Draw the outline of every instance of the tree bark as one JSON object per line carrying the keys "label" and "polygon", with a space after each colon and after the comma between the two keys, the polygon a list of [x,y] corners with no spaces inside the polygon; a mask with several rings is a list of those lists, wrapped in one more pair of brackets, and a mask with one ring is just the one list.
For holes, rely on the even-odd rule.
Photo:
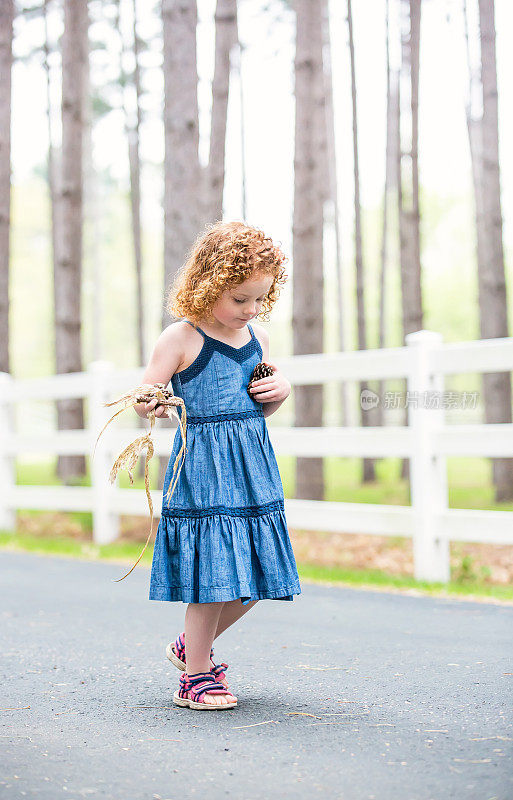
{"label": "tree bark", "polygon": [[[347,12],[351,73],[352,118],[353,122],[353,155],[354,177],[354,213],[356,290],[358,350],[367,350],[366,335],[365,294],[364,266],[361,215],[358,137],[357,106],[356,77],[353,29],[352,8],[351,0],[347,0]],[[366,482],[375,480],[375,471],[374,458],[364,458],[362,481]],[[361,423],[363,427],[371,426],[373,422],[372,415],[360,405]],[[362,396],[369,388],[367,381],[360,381],[360,396]]]}
{"label": "tree bark", "polygon": [[10,373],[9,346],[10,340],[9,321],[9,285],[10,243],[11,187],[11,83],[14,4],[13,0],[4,0],[0,5],[0,371]]}
{"label": "tree bark", "polygon": [[[332,205],[335,240],[335,259],[338,350],[343,353],[346,349],[346,345],[344,329],[344,296],[342,251],[340,225],[340,212],[338,196],[337,163],[333,94],[331,43],[328,0],[323,0],[323,38],[324,70],[324,84],[326,111],[326,185],[329,189],[329,199]],[[349,388],[348,382],[341,382],[340,387],[340,425],[347,425],[348,394]]]}
{"label": "tree bark", "polygon": [[[484,258],[479,270],[479,283],[481,338],[508,337],[507,303],[503,244],[498,134],[498,107],[494,7],[494,0],[479,0],[479,15],[481,50],[481,68],[483,108],[482,121],[482,203],[484,243]],[[483,374],[483,387],[486,423],[511,423],[511,381],[509,372]],[[493,472],[497,501],[507,501],[513,499],[513,459],[507,458],[493,459]]]}
{"label": "tree bark", "polygon": [[[61,152],[55,143],[56,139],[54,131],[54,119],[52,101],[52,72],[50,58],[53,48],[50,44],[50,27],[48,19],[50,0],[44,0],[43,6],[44,36],[44,43],[43,47],[44,57],[43,63],[46,75],[47,125],[48,144],[47,161],[47,180],[50,203],[50,218],[52,249],[51,257],[52,271],[55,273],[58,256],[57,256],[60,237],[58,233],[59,225],[59,203],[61,194],[59,184],[62,167]],[[57,286],[54,280],[53,290],[54,294],[54,307],[57,308]]]}
{"label": "tree bark", "polygon": [[[394,133],[394,127],[397,116],[395,105],[397,101],[397,90],[396,83],[392,88],[392,78],[390,64],[389,4],[389,0],[386,0],[385,13],[386,72],[386,138],[385,161],[385,182],[383,196],[382,238],[380,256],[379,311],[378,349],[384,348],[386,341],[386,293],[388,258],[389,220],[389,201],[394,182],[396,157],[394,151],[395,138]],[[379,404],[376,408],[376,424],[384,426],[383,401],[386,381],[380,380],[378,386]]]}
{"label": "tree bark", "polygon": [[[130,206],[133,254],[136,286],[136,332],[138,364],[142,367],[146,362],[145,316],[144,309],[142,241],[141,230],[141,170],[140,147],[140,129],[142,120],[141,101],[141,92],[140,43],[138,35],[138,17],[137,0],[132,0],[132,33],[130,39],[125,35],[122,22],[121,4],[120,0],[116,0],[116,18],[115,22],[120,42],[120,62],[119,66],[128,157],[130,188]],[[137,465],[137,478],[144,478],[145,470],[144,460],[140,459]],[[131,51],[133,67],[129,73],[125,67],[126,55]],[[140,428],[146,428],[146,419],[137,417],[136,425]],[[126,99],[129,92],[133,97]]]}
{"label": "tree bark", "polygon": [[[401,44],[400,109],[400,149],[398,161],[398,193],[402,302],[403,342],[407,334],[422,329],[423,325],[420,249],[420,224],[418,158],[418,102],[421,0],[401,0]],[[409,479],[409,463],[405,458],[402,465],[402,478]]]}
{"label": "tree bark", "polygon": [[[62,38],[62,168],[60,205],[62,224],[59,228],[60,241],[54,275],[56,304],[55,311],[56,373],[82,372],[81,334],[82,217],[84,92],[84,76],[88,54],[87,31],[87,0],[75,0],[71,3],[64,3],[64,32]],[[58,429],[79,429],[84,428],[83,399],[57,400]],[[85,475],[85,456],[80,455],[59,456],[57,469],[59,477],[68,482],[72,477]]]}
{"label": "tree bark", "polygon": [[[295,98],[295,152],[293,234],[293,354],[323,353],[324,345],[323,290],[323,182],[325,158],[325,119],[322,50],[322,29],[321,6],[308,0],[298,0],[296,5]],[[323,385],[294,386],[295,426],[323,426]],[[324,500],[323,458],[296,458],[296,498]]]}
{"label": "tree bark", "polygon": [[[165,133],[164,192],[164,283],[167,290],[199,232],[204,216],[200,198],[201,175],[198,151],[199,127],[197,90],[198,82],[196,52],[197,0],[162,0],[164,68],[164,129]],[[159,488],[162,488],[168,459],[159,457]],[[169,322],[167,311],[163,308],[162,323],[163,330]],[[171,421],[163,417],[162,426],[171,428]]]}
{"label": "tree bark", "polygon": [[237,7],[236,0],[217,0],[215,16],[215,63],[212,87],[212,104],[209,160],[206,175],[206,188],[205,195],[207,199],[206,222],[222,221],[223,213],[223,196],[225,176],[225,153],[228,103],[230,80],[230,54],[238,43],[237,20]]}

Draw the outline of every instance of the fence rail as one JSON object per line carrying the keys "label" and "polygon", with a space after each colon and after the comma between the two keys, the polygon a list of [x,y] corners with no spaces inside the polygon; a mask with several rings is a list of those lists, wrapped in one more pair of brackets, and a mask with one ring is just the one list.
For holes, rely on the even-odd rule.
{"label": "fence rail", "polygon": [[[513,337],[444,345],[440,334],[423,330],[406,336],[406,347],[344,353],[301,355],[275,360],[294,386],[332,382],[406,378],[408,397],[408,426],[295,428],[269,425],[269,435],[277,454],[307,457],[402,457],[410,459],[411,506],[379,505],[288,499],[284,502],[289,528],[412,537],[415,578],[445,582],[450,578],[449,541],[465,541],[513,545],[513,518],[509,512],[448,509],[446,457],[450,456],[513,457],[513,424],[446,424],[444,406],[430,408],[417,401],[431,393],[443,393],[445,375],[513,370]],[[15,457],[28,453],[91,455],[97,435],[113,411],[102,404],[141,382],[143,370],[117,371],[108,361],[92,362],[86,372],[32,379],[17,379],[0,372],[0,528],[14,529],[16,509],[25,508],[92,512],[94,541],[108,543],[118,538],[120,514],[147,514],[147,499],[144,490],[122,489],[110,484],[107,478],[114,458],[130,439],[134,430],[109,427],[99,441],[91,467],[91,487],[15,485]],[[33,401],[77,397],[88,399],[87,429],[30,435],[13,428],[13,404],[27,395]],[[155,454],[168,455],[170,428],[153,431]],[[156,516],[161,506],[162,492],[151,492]]]}

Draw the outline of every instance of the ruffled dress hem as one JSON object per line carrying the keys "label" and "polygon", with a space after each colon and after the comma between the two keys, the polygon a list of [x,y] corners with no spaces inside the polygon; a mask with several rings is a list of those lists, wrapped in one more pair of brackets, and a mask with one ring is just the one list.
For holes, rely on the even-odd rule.
{"label": "ruffled dress hem", "polygon": [[187,603],[201,603],[229,601],[240,598],[244,606],[252,600],[271,599],[292,601],[295,594],[301,594],[301,589],[299,583],[273,590],[267,589],[252,592],[248,586],[230,587],[207,587],[199,590],[192,587],[163,585],[152,583],[149,594],[149,600],[180,601]]}

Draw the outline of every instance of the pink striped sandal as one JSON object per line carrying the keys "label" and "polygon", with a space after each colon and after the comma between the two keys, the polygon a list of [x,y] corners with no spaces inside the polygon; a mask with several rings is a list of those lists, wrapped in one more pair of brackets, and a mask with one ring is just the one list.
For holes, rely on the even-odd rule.
{"label": "pink striped sandal", "polygon": [[[185,632],[182,632],[175,641],[168,644],[166,648],[166,657],[179,669],[185,672],[186,668],[185,637]],[[221,683],[228,690],[228,685],[225,672],[229,665],[223,662],[216,665],[213,659],[214,655],[214,651],[211,647],[210,656],[212,667],[210,672],[214,679]]]}
{"label": "pink striped sandal", "polygon": [[184,707],[188,707],[197,710],[208,710],[212,709],[216,710],[233,708],[237,706],[237,701],[224,703],[211,703],[205,702],[205,694],[220,695],[231,695],[231,693],[221,684],[213,680],[211,672],[197,673],[189,675],[184,671],[179,680],[180,684],[180,688],[174,692],[173,698],[173,702],[179,706]]}

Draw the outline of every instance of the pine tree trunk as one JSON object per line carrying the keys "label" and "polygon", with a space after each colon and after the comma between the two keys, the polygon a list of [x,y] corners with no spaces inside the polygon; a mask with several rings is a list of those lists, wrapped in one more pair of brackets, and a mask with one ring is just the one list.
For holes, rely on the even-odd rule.
{"label": "pine tree trunk", "polygon": [[[83,131],[82,137],[83,147],[83,240],[83,276],[87,285],[91,287],[91,308],[86,310],[86,314],[92,323],[92,360],[98,360],[104,358],[104,281],[105,269],[101,262],[101,222],[102,218],[100,182],[94,163],[93,154],[93,132],[94,120],[93,97],[89,69],[85,67],[83,87],[84,102]],[[89,14],[86,22],[89,26]]]}
{"label": "pine tree trunk", "polygon": [[225,153],[228,103],[230,80],[230,54],[238,45],[237,18],[237,7],[236,0],[217,0],[215,16],[215,63],[212,87],[212,105],[209,159],[206,175],[206,186],[205,195],[207,199],[206,222],[222,221],[223,213],[223,197],[225,173]]}
{"label": "pine tree trunk", "polygon": [[247,211],[247,191],[246,168],[246,158],[245,154],[246,142],[244,120],[245,107],[244,96],[243,69],[242,69],[244,48],[239,40],[238,50],[235,51],[235,56],[234,60],[236,65],[239,83],[240,128],[241,156],[241,219],[246,221]]}
{"label": "pine tree trunk", "polygon": [[11,81],[14,4],[13,0],[3,0],[0,4],[0,372],[10,372],[9,345],[10,341],[9,328],[9,274],[10,252],[11,161]]}
{"label": "pine tree trunk", "polygon": [[[64,29],[62,40],[62,172],[60,184],[61,197],[60,202],[62,224],[59,228],[60,240],[54,278],[56,303],[55,319],[56,369],[58,374],[82,371],[81,332],[82,213],[84,94],[84,75],[88,53],[87,30],[87,0],[74,0],[74,3],[64,3]],[[58,430],[84,428],[83,399],[57,400]],[[81,455],[59,456],[57,470],[59,477],[67,483],[71,478],[85,475],[85,457]]]}
{"label": "pine tree trunk", "polygon": [[[419,182],[418,175],[418,101],[421,0],[401,0],[402,19],[401,24],[401,51],[402,55],[400,88],[401,118],[400,134],[401,138],[399,163],[398,192],[402,301],[403,341],[408,333],[423,329],[423,319],[421,285],[420,238]],[[409,463],[405,458],[402,465],[402,478],[409,478]],[[405,409],[405,424],[407,424],[407,409]],[[406,140],[401,137],[404,131]]]}
{"label": "pine tree trunk", "polygon": [[141,104],[141,84],[139,46],[139,41],[137,33],[137,0],[132,0],[133,20],[133,50],[134,66],[132,80],[135,98],[135,113],[133,126],[128,126],[127,131],[129,150],[130,187],[131,213],[135,269],[136,273],[136,298],[138,357],[140,366],[146,364],[145,330],[143,292],[143,275],[141,229],[141,171],[140,148]]}
{"label": "pine tree trunk", "polygon": [[[379,307],[379,315],[378,348],[384,348],[386,341],[386,293],[388,258],[389,218],[389,196],[391,192],[395,170],[396,157],[394,151],[394,125],[397,114],[394,105],[397,100],[397,93],[396,86],[392,87],[392,79],[390,65],[389,5],[389,0],[386,0],[385,12],[386,72],[386,139],[385,162],[385,182],[383,196],[383,207],[382,236],[380,258]],[[378,384],[378,393],[380,402],[376,409],[376,425],[384,426],[384,416],[383,401],[386,381],[380,380]]]}
{"label": "pine tree trunk", "polygon": [[[339,217],[340,213],[338,196],[337,163],[333,98],[331,40],[329,18],[329,0],[323,0],[323,29],[324,83],[326,110],[326,185],[329,189],[329,198],[331,202],[333,211],[333,223],[335,238],[336,303],[337,307],[337,330],[338,348],[339,352],[345,352],[346,348],[344,329],[344,295],[340,224]],[[349,403],[348,397],[349,387],[348,382],[342,382],[340,386],[340,425],[347,426],[347,411]]]}
{"label": "pine tree trunk", "polygon": [[467,4],[465,0],[463,5],[464,11],[465,35],[469,81],[469,87],[466,106],[466,115],[471,161],[474,196],[476,235],[477,264],[478,278],[486,268],[485,241],[483,199],[483,153],[481,108],[478,115],[473,114],[472,98],[482,94],[482,88],[480,74],[480,70],[473,67],[470,50],[467,9]]}
{"label": "pine tree trunk", "polygon": [[[164,189],[164,279],[166,292],[200,230],[204,213],[201,207],[200,192],[201,177],[198,151],[199,129],[197,90],[198,84],[196,49],[197,6],[196,0],[162,0],[164,68],[164,124],[165,138]],[[158,489],[162,489],[168,459],[160,456]],[[164,309],[162,320],[162,329],[169,323],[168,312]],[[171,421],[162,417],[161,427],[172,427]]]}
{"label": "pine tree trunk", "polygon": [[[494,11],[494,0],[479,0],[479,11],[481,50],[481,68],[483,99],[482,132],[482,199],[484,246],[484,258],[479,270],[479,289],[481,338],[508,337],[507,306],[502,227],[498,132],[498,102]],[[483,374],[483,387],[486,423],[511,423],[511,384],[509,372]],[[513,499],[513,459],[507,458],[493,459],[493,472],[497,501],[507,501]]]}
{"label": "pine tree trunk", "polygon": [[[43,6],[44,36],[44,59],[43,64],[46,76],[47,126],[48,142],[47,165],[47,180],[50,203],[50,218],[52,249],[51,256],[52,272],[57,271],[58,249],[61,238],[58,233],[59,225],[59,204],[61,193],[59,185],[62,168],[62,152],[55,146],[54,121],[52,98],[52,85],[51,54],[54,48],[50,44],[50,32],[51,28],[48,18],[48,13],[51,0],[44,0]],[[57,308],[57,286],[54,280],[53,290],[54,294],[54,308]]]}
{"label": "pine tree trunk", "polygon": [[[324,347],[323,289],[323,182],[325,159],[325,119],[322,50],[322,30],[321,5],[307,0],[298,0],[296,7],[295,98],[295,153],[293,231],[293,354],[321,353]],[[295,409],[295,425],[319,427],[323,425],[323,384],[294,387]],[[296,458],[296,498],[324,500],[323,458]]]}
{"label": "pine tree trunk", "polygon": [[[351,73],[353,136],[354,194],[355,254],[356,284],[357,326],[358,351],[367,349],[366,336],[364,263],[361,218],[359,167],[358,133],[357,110],[356,77],[352,11],[352,0],[347,0],[347,12]],[[367,482],[375,480],[375,468],[374,459],[364,457],[362,481]],[[373,418],[360,404],[361,418],[362,427],[372,426]],[[360,381],[360,397],[370,388],[366,381]]]}

